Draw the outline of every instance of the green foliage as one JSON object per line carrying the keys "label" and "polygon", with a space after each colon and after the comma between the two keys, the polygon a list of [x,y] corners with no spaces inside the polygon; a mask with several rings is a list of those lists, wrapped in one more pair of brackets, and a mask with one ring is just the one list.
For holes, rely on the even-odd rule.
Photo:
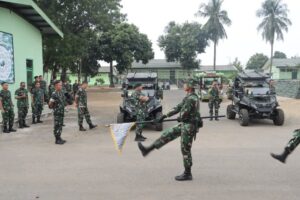
{"label": "green foliage", "polygon": [[237,71],[243,71],[243,67],[241,63],[238,59],[239,58],[235,58],[234,62],[231,64],[234,66],[239,70]]}
{"label": "green foliage", "polygon": [[98,78],[97,80],[96,78],[96,83],[100,84],[98,85],[103,85],[105,82],[102,78]]}
{"label": "green foliage", "polygon": [[286,59],[287,57],[285,53],[279,51],[275,51],[273,58]]}
{"label": "green foliage", "polygon": [[165,35],[160,36],[158,40],[159,46],[164,52],[168,62],[176,62],[174,61],[180,62],[183,68],[188,69],[193,69],[199,67],[200,62],[197,58],[198,54],[204,53],[205,49],[208,45],[208,34],[204,31],[199,23],[189,23],[187,22],[183,24],[177,24],[174,22],[170,22],[165,31]]}
{"label": "green foliage", "polygon": [[251,56],[251,57],[247,63],[246,68],[247,69],[258,70],[262,69],[262,68],[266,62],[267,62],[269,58],[265,55],[261,53],[256,53],[255,55]]}

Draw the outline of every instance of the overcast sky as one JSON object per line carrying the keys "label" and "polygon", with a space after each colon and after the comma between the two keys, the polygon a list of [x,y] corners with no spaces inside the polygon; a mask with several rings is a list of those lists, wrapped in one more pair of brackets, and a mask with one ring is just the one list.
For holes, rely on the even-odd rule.
{"label": "overcast sky", "polygon": [[[262,0],[224,0],[223,9],[227,10],[229,17],[232,21],[232,25],[226,28],[228,39],[220,42],[217,49],[217,64],[228,64],[237,57],[244,65],[248,61],[249,57],[257,52],[265,54],[269,56],[270,52],[270,45],[263,41],[260,33],[257,32],[257,27],[260,21],[256,16],[256,10],[261,7]],[[155,58],[165,58],[164,53],[160,51],[157,42],[158,37],[164,33],[164,27],[171,21],[175,21],[179,23],[197,21],[203,24],[208,20],[194,16],[201,3],[205,3],[209,0],[122,0],[123,10],[128,16],[128,21],[138,26],[141,32],[147,34],[150,39],[153,43],[153,47],[155,52]],[[282,0],[287,4],[290,11],[289,16],[293,24],[289,29],[289,32],[284,34],[285,42],[279,41],[275,43],[275,50],[279,50],[285,52],[288,57],[295,56],[299,56],[300,52],[300,1],[296,0]],[[206,53],[199,55],[203,65],[212,65],[213,61],[213,47],[212,44],[206,49]]]}

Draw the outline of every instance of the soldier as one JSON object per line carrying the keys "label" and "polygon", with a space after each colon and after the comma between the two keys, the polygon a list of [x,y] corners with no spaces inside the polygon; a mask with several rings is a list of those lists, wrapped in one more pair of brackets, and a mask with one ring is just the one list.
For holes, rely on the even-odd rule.
{"label": "soldier", "polygon": [[26,119],[28,112],[29,107],[28,98],[28,90],[24,87],[26,87],[25,82],[21,82],[20,84],[20,88],[15,91],[15,99],[17,99],[18,116],[19,128],[26,128],[30,127],[26,124]]}
{"label": "soldier", "polygon": [[285,163],[288,156],[288,155],[292,153],[299,144],[300,142],[300,129],[298,129],[294,131],[294,133],[293,138],[289,141],[282,154],[275,154],[271,153],[271,156],[275,159],[276,159],[281,162],[284,163]]}
{"label": "soldier", "polygon": [[40,88],[43,90],[44,94],[44,99],[46,103],[48,100],[47,84],[48,83],[44,80],[42,75],[39,76]]}
{"label": "soldier", "polygon": [[51,80],[49,85],[48,88],[48,96],[51,97],[52,93],[55,91],[54,82],[56,80]]}
{"label": "soldier", "polygon": [[[133,92],[131,96],[134,101],[134,103],[136,111],[136,121],[139,122],[145,121],[146,117],[147,101],[148,103],[149,97],[145,96],[142,91],[143,89],[143,87],[141,83],[138,83],[134,85],[134,87],[135,91]],[[135,141],[145,141],[147,138],[142,135],[143,127],[144,129],[145,124],[140,123],[136,125],[136,129],[135,132],[136,134]]]}
{"label": "soldier", "polygon": [[195,92],[195,88],[196,82],[190,78],[185,85],[184,83],[184,88],[187,94],[183,101],[175,107],[168,113],[160,118],[157,122],[163,122],[164,118],[170,117],[178,113],[179,113],[178,121],[180,123],[172,128],[167,130],[162,133],[161,137],[154,142],[151,146],[147,147],[143,146],[139,141],[138,146],[143,156],[147,156],[151,151],[155,149],[159,149],[166,144],[171,141],[181,136],[181,150],[183,157],[183,161],[185,170],[183,174],[175,177],[175,180],[180,181],[192,180],[192,172],[191,174],[192,160],[191,149],[193,140],[200,127],[202,127],[202,120],[199,111],[199,100],[198,96]]}
{"label": "soldier", "polygon": [[0,92],[0,109],[2,114],[3,124],[3,131],[4,133],[17,132],[15,131],[17,130],[13,129],[14,119],[14,106],[12,100],[10,91],[8,89],[8,83],[4,82],[2,84],[1,82],[2,89]]}
{"label": "soldier", "polygon": [[64,95],[62,92],[62,82],[60,81],[54,81],[53,85],[54,83],[55,90],[52,94],[49,101],[49,108],[52,109],[53,109],[54,119],[54,128],[55,144],[62,145],[66,142],[66,141],[61,138],[61,135],[63,126],[64,114],[65,109]]}
{"label": "soldier", "polygon": [[73,94],[75,100],[75,94],[76,96],[79,86],[79,85],[76,79],[75,82],[72,87],[73,91]]}
{"label": "soldier", "polygon": [[30,92],[31,93],[32,93],[34,88],[35,88],[36,83],[39,82],[39,76],[35,76],[34,79],[34,80],[31,85]]}
{"label": "soldier", "polygon": [[[213,114],[215,111],[215,116],[219,116],[218,115],[218,111],[220,106],[220,100],[219,96],[220,92],[216,81],[213,81],[212,86],[209,90],[208,92],[209,96],[209,103],[208,103],[210,115],[211,116],[210,121],[214,120],[213,119]],[[217,121],[220,120],[216,117],[215,120]]]}
{"label": "soldier", "polygon": [[85,118],[87,123],[89,124],[89,128],[92,129],[97,127],[97,125],[94,125],[91,120],[89,112],[87,105],[87,97],[86,88],[88,87],[88,83],[87,82],[83,82],[78,91],[75,98],[75,105],[78,111],[78,120],[79,130],[82,131],[86,131],[86,130],[83,126],[83,119]]}
{"label": "soldier", "polygon": [[32,91],[32,123],[34,124],[38,123],[42,123],[44,122],[40,120],[42,114],[44,101],[44,92],[40,87],[40,82],[36,82],[35,88]]}

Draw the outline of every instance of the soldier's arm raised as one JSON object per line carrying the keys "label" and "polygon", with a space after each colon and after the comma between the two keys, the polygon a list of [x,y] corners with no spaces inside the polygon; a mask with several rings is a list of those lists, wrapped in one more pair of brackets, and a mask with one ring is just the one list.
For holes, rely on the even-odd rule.
{"label": "soldier's arm raised", "polygon": [[181,103],[176,106],[170,111],[167,113],[167,116],[170,117],[174,115],[175,115],[180,112],[181,109],[184,104],[184,101],[181,102]]}

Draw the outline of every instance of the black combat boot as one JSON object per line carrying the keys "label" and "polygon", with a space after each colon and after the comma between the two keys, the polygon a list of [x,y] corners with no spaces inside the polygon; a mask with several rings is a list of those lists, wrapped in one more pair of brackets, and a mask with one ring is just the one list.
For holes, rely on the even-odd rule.
{"label": "black combat boot", "polygon": [[27,125],[25,120],[23,120],[23,126],[24,128],[28,128],[31,127]]}
{"label": "black combat boot", "polygon": [[281,162],[284,163],[285,163],[287,158],[290,153],[291,153],[287,147],[286,147],[283,152],[283,153],[278,155],[276,154],[271,153],[271,156],[275,159],[276,159]]}
{"label": "black combat boot", "polygon": [[138,142],[138,147],[140,150],[143,156],[146,157],[149,153],[155,149],[155,147],[152,143],[152,145],[148,147],[143,146],[141,142]]}
{"label": "black combat boot", "polygon": [[67,142],[60,137],[61,136],[56,136],[56,139],[55,144],[62,145]]}
{"label": "black combat boot", "polygon": [[215,121],[219,121],[219,120],[216,116]]}
{"label": "black combat boot", "polygon": [[23,120],[19,120],[19,127],[20,129],[24,128]]}
{"label": "black combat boot", "polygon": [[140,137],[141,135],[141,139],[142,138],[145,140],[148,138],[144,137],[141,133]]}
{"label": "black combat boot", "polygon": [[32,124],[36,124],[36,122],[35,117],[32,117]]}
{"label": "black combat boot", "polygon": [[3,125],[3,133],[10,133],[9,128],[8,130],[7,125]]}
{"label": "black combat boot", "polygon": [[79,127],[79,131],[86,131],[86,130],[81,124]]}
{"label": "black combat boot", "polygon": [[189,181],[193,179],[191,172],[191,168],[185,168],[185,170],[183,174],[175,177],[175,180],[178,181]]}
{"label": "black combat boot", "polygon": [[40,117],[42,116],[37,116],[37,123],[42,123],[44,122],[40,120]]}
{"label": "black combat boot", "polygon": [[214,116],[210,115],[210,121],[213,121],[213,117]]}
{"label": "black combat boot", "polygon": [[89,128],[92,129],[96,128],[98,126],[96,125],[95,125],[91,123],[90,125],[89,123]]}
{"label": "black combat boot", "polygon": [[142,142],[146,140],[140,135],[140,134],[136,134],[135,141],[137,141]]}
{"label": "black combat boot", "polygon": [[17,130],[13,129],[13,125],[11,123],[9,126],[9,132],[17,132],[15,131]]}

